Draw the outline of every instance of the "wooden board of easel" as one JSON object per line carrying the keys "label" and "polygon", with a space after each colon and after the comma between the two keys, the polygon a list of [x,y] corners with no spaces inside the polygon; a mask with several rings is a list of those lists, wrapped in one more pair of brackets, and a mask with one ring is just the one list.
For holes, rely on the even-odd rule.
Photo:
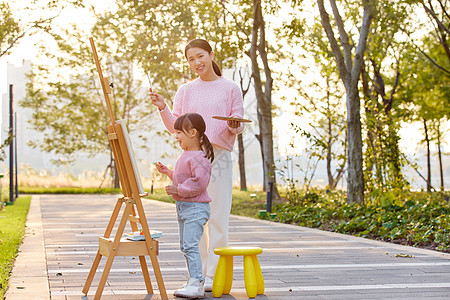
{"label": "wooden board of easel", "polygon": [[[147,195],[144,191],[129,135],[124,122],[122,121],[116,121],[110,104],[109,95],[111,92],[109,80],[103,77],[93,38],[89,38],[90,42],[111,122],[107,128],[108,136],[114,156],[123,194],[117,201],[106,229],[104,235],[99,238],[99,248],[87,278],[82,292],[87,295],[100,261],[104,255],[107,259],[95,294],[94,299],[100,299],[115,257],[118,256],[138,256],[140,263],[144,280],[148,294],[153,294],[153,290],[146,261],[145,256],[149,255],[158,286],[159,291],[162,299],[168,299],[157,258],[159,248],[158,241],[151,238],[151,234],[148,225],[141,199],[141,197]],[[133,241],[122,239],[127,221],[129,221],[132,230],[137,232],[140,223],[145,237],[145,241]],[[124,203],[126,204],[121,216],[114,238],[110,238],[115,223],[119,216],[121,208]]]}

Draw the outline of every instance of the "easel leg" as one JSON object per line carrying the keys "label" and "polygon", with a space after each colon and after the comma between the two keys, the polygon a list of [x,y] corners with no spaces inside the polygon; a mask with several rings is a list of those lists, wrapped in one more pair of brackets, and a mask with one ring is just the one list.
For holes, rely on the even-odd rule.
{"label": "easel leg", "polygon": [[82,291],[86,296],[88,292],[92,283],[94,277],[100,261],[102,257],[102,256],[98,250],[96,256],[92,265],[88,276],[85,283],[84,287]]}
{"label": "easel leg", "polygon": [[152,263],[153,268],[157,282],[160,294],[162,299],[164,300],[168,300],[168,298],[163,279],[160,270],[159,264],[156,256],[155,247],[152,247],[153,249],[149,251],[149,255]]}
{"label": "easel leg", "polygon": [[115,257],[116,256],[115,253],[112,253],[108,258],[106,263],[100,280],[94,297],[94,300],[100,300],[101,296],[103,292],[104,287],[106,283],[110,270]]}
{"label": "easel leg", "polygon": [[151,280],[150,278],[148,269],[147,264],[145,258],[145,256],[139,256],[139,259],[141,266],[142,271],[148,294],[153,294],[153,289],[151,284]]}

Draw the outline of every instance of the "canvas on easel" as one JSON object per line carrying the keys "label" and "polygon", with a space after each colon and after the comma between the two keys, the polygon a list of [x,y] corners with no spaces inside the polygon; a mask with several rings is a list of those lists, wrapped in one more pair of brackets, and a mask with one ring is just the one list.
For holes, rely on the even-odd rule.
{"label": "canvas on easel", "polygon": [[[104,235],[99,238],[99,248],[87,278],[82,292],[87,295],[100,261],[103,256],[107,258],[95,295],[94,299],[100,299],[115,257],[118,256],[138,256],[148,294],[154,294],[146,261],[145,256],[149,255],[158,286],[159,291],[162,299],[168,299],[167,294],[157,258],[159,246],[158,241],[152,238],[145,214],[141,197],[148,195],[144,191],[135,159],[130,138],[124,122],[120,120],[116,121],[110,104],[109,95],[111,92],[110,85],[107,78],[104,78],[102,72],[93,38],[89,38],[95,61],[111,122],[107,128],[108,136],[114,156],[123,194],[117,201],[106,229]],[[123,238],[125,227],[128,220],[132,230],[137,232],[140,223],[144,234],[145,240],[141,241],[134,241]],[[110,238],[115,223],[119,216],[121,208],[125,202],[125,207],[123,212],[116,232],[114,238]]]}

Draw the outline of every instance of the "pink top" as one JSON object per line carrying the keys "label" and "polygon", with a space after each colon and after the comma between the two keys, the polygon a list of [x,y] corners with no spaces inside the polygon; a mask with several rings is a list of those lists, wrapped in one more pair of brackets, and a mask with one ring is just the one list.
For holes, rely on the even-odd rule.
{"label": "pink top", "polygon": [[227,121],[213,119],[212,116],[238,117],[243,118],[244,111],[241,91],[237,84],[222,77],[213,81],[205,81],[199,78],[182,85],[177,92],[175,98],[172,113],[167,106],[160,113],[163,122],[169,132],[174,133],[175,131],[173,127],[175,121],[178,116],[187,113],[198,113],[204,118],[206,125],[206,136],[210,139],[211,143],[227,150],[232,151],[236,135],[242,132],[245,127],[243,122],[239,128],[232,128],[227,125]]}
{"label": "pink top", "polygon": [[210,180],[211,174],[211,162],[205,157],[205,153],[200,150],[198,151],[185,151],[181,154],[176,163],[173,172],[173,185],[177,186],[178,191],[178,195],[172,195],[173,199],[178,201],[197,202],[212,202],[206,190]]}

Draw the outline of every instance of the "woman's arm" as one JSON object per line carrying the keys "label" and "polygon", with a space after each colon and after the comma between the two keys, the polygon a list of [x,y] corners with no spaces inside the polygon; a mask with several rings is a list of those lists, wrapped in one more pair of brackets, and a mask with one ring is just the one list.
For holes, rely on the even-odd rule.
{"label": "woman's arm", "polygon": [[173,111],[171,111],[161,95],[154,92],[151,92],[150,94],[153,104],[158,107],[158,110],[163,123],[168,131],[173,134],[175,130],[173,126],[176,119],[181,113],[181,105],[182,99],[180,90],[178,91],[175,97]]}

